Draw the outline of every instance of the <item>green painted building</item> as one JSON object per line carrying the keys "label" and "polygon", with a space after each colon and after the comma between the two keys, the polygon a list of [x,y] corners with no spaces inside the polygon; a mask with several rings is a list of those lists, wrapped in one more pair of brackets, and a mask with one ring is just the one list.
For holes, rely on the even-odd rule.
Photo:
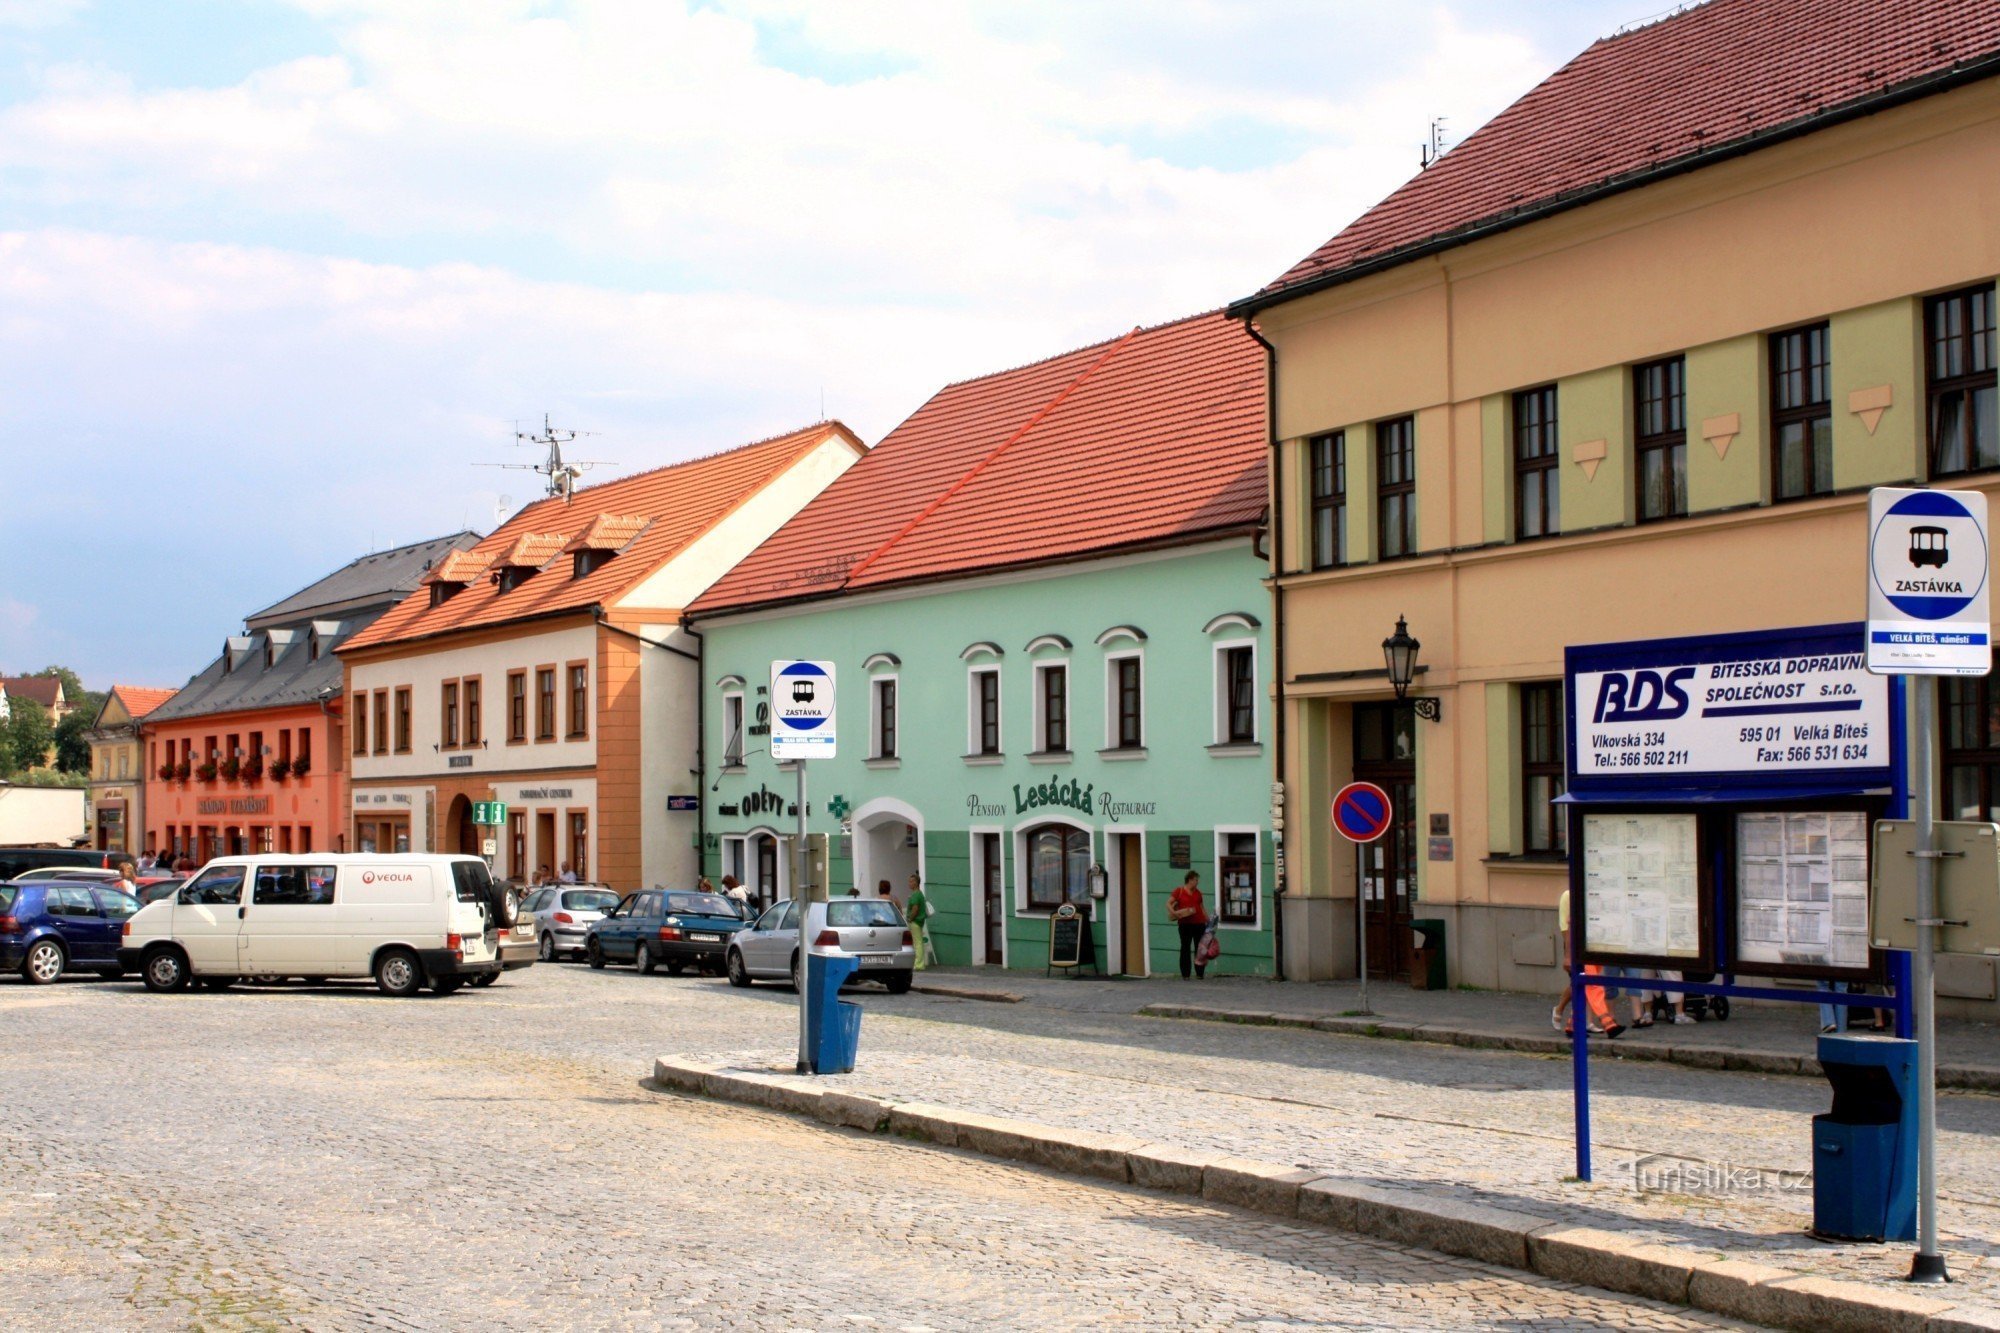
{"label": "green painted building", "polygon": [[1166,911],[1169,892],[1195,871],[1221,947],[1215,973],[1270,974],[1273,964],[1270,713],[1261,537],[1265,436],[1262,352],[1235,325],[1205,315],[943,390],[695,603],[687,620],[704,641],[705,873],[736,876],[766,903],[792,893],[798,773],[767,753],[772,662],[801,657],[835,664],[839,752],[807,764],[807,851],[811,884],[904,898],[913,872],[927,885],[939,961],[1036,969],[1047,966],[1052,913],[1070,902],[1089,914],[1095,964],[1106,973],[1171,975],[1179,968],[1180,932]]}

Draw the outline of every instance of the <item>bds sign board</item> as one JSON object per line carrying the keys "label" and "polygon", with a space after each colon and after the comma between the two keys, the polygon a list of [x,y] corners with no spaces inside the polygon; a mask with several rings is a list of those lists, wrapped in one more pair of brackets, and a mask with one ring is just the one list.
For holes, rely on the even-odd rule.
{"label": "bds sign board", "polygon": [[827,759],[835,757],[835,663],[781,659],[772,663],[770,752],[774,760]]}
{"label": "bds sign board", "polygon": [[1868,671],[1880,675],[1986,675],[1991,664],[1986,496],[1976,491],[1874,488],[1870,494],[1866,653]]}

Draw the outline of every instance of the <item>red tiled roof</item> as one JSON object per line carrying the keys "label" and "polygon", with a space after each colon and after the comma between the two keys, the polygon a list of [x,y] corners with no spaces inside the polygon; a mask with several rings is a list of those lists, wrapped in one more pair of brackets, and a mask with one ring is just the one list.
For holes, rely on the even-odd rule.
{"label": "red tiled roof", "polygon": [[1038,363],[944,388],[690,607],[697,614],[954,576],[1242,530],[1258,522],[1265,504],[1265,388],[1263,352],[1236,323],[1217,311],[1126,335]]}
{"label": "red tiled roof", "polygon": [[142,719],[175,695],[178,690],[118,685],[113,688],[112,693],[121,699],[130,717],[136,721]]}
{"label": "red tiled roof", "polygon": [[419,582],[424,585],[442,582],[467,584],[478,578],[492,564],[492,554],[476,555],[471,550],[451,550]]}
{"label": "red tiled roof", "polygon": [[651,520],[644,515],[625,515],[601,514],[564,546],[563,553],[572,553],[579,550],[621,550],[641,532]]}
{"label": "red tiled roof", "polygon": [[1506,225],[1733,152],[1903,97],[1922,95],[1944,80],[2000,74],[2000,5],[1989,0],[1709,0],[1706,4],[1641,28],[1601,39],[1253,297],[1231,308],[1236,314],[1256,310],[1293,291],[1337,282],[1354,270],[1384,266],[1492,225]]}
{"label": "red tiled roof", "polygon": [[600,516],[644,516],[648,524],[623,553],[583,578],[572,578],[571,561],[551,564],[503,595],[491,579],[474,578],[463,591],[434,607],[427,590],[410,595],[340,647],[339,652],[417,639],[455,630],[495,625],[613,602],[827,440],[840,438],[859,453],[864,447],[843,424],[825,421],[772,439],[577,490],[568,503],[553,497],[527,506],[466,553],[482,568],[515,561],[533,568],[548,564],[575,534],[589,530]]}
{"label": "red tiled roof", "polygon": [[56,677],[25,676],[21,677],[0,677],[0,689],[13,698],[32,700],[51,710],[57,705],[61,681]]}

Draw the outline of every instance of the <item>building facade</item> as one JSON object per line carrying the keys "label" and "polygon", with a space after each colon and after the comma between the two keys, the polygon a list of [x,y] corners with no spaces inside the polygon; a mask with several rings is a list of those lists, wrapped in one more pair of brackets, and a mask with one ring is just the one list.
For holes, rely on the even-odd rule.
{"label": "building facade", "polygon": [[478,540],[468,531],[365,556],[246,620],[243,633],[227,637],[222,654],[140,722],[146,768],[144,849],[204,861],[216,855],[264,851],[348,851],[342,672],[334,650],[402,599],[434,565]]}
{"label": "building facade", "polygon": [[[1371,972],[1406,971],[1413,917],[1446,920],[1453,982],[1545,991],[1557,987],[1553,904],[1568,880],[1565,737],[1582,702],[1563,697],[1564,651],[1578,645],[1851,623],[1863,615],[1866,491],[1877,484],[1998,487],[1993,287],[2000,260],[1989,189],[2000,161],[2000,25],[1991,12],[1932,2],[1898,4],[1894,25],[1859,0],[1813,7],[1718,0],[1597,44],[1235,312],[1272,343],[1281,466],[1274,477],[1272,557],[1287,801],[1297,833],[1285,924],[1295,975],[1352,976],[1363,929]],[[1945,684],[1944,774],[1954,818],[1996,810],[1986,681]],[[1398,800],[1394,835],[1359,855],[1314,816],[1353,777],[1380,781]],[[1402,616],[1421,646],[1414,688],[1436,721],[1395,700],[1380,647]],[[1704,77],[1733,51],[1777,48],[1813,53],[1739,82]],[[1990,1001],[1994,961],[1963,958],[1940,973],[1946,994]]]}
{"label": "building facade", "polygon": [[87,736],[92,755],[88,788],[93,845],[102,850],[136,852],[143,850],[146,755],[138,725],[153,711],[173,697],[174,690],[119,685],[110,690]]}
{"label": "building facade", "polygon": [[1173,975],[1181,942],[1166,897],[1193,870],[1218,922],[1218,972],[1269,974],[1274,962],[1264,595],[1258,553],[1265,440],[1261,353],[1238,326],[1211,314],[944,389],[693,606],[689,622],[703,637],[707,771],[703,873],[736,876],[764,904],[795,892],[798,772],[768,754],[771,663],[794,658],[832,661],[837,673],[839,753],[808,765],[807,854],[815,892],[907,895],[911,873],[926,884],[939,960],[1037,970],[1049,963],[1052,912],[1069,902],[1091,917],[1094,964],[1108,974]]}
{"label": "building facade", "polygon": [[[840,474],[864,451],[859,441],[839,423],[823,423],[770,440],[593,486],[527,506],[481,543],[433,570],[422,587],[367,632],[342,645],[353,787],[348,824],[356,849],[484,853],[489,843],[496,873],[520,879],[564,872],[627,889],[650,883],[690,884],[696,872],[697,815],[669,808],[671,798],[691,799],[699,776],[697,642],[678,627],[682,607]],[[476,825],[475,804],[504,803],[503,825]]]}

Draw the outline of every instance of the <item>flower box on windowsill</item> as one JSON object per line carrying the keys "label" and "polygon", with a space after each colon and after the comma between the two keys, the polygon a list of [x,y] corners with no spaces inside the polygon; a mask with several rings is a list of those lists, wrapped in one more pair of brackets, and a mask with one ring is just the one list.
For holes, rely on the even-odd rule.
{"label": "flower box on windowsill", "polygon": [[212,783],[216,781],[218,774],[217,766],[206,762],[193,770],[194,777],[202,783]]}

